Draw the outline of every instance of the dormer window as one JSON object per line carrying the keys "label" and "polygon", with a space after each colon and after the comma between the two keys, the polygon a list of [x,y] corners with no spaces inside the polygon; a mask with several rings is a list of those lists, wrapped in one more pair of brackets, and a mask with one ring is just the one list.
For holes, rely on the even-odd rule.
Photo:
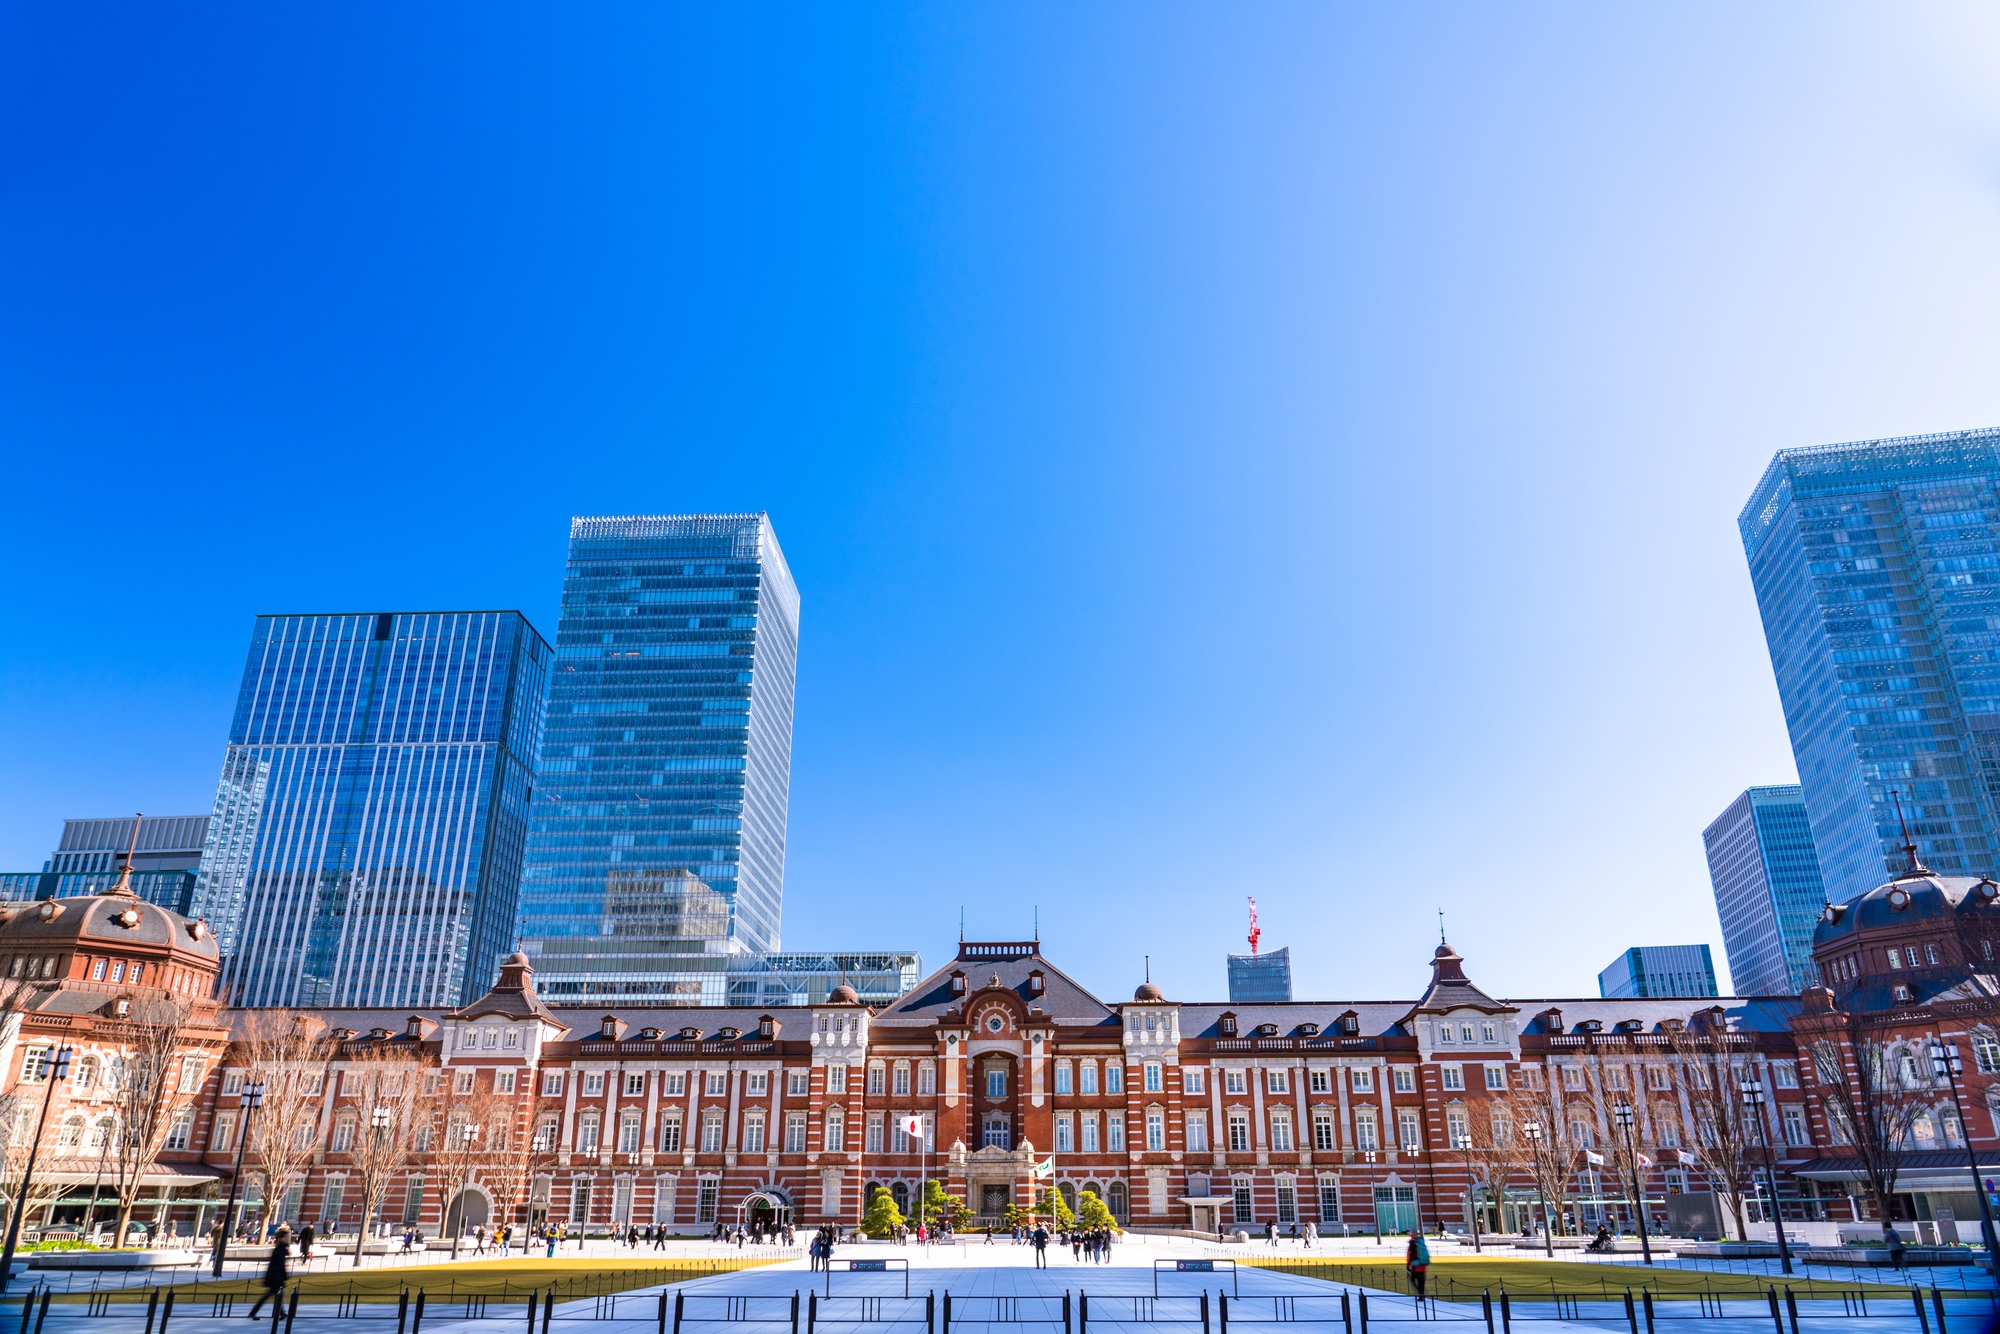
{"label": "dormer window", "polygon": [[1223,1037],[1234,1037],[1237,1032],[1236,1016],[1232,1013],[1224,1013],[1219,1017],[1218,1024],[1219,1031]]}
{"label": "dormer window", "polygon": [[770,1016],[766,1015],[759,1018],[758,1035],[761,1039],[768,1040],[773,1038],[775,1034],[775,1020]]}
{"label": "dormer window", "polygon": [[699,1028],[691,1026],[685,1026],[679,1030],[679,1039],[683,1041],[696,1041],[702,1036]]}
{"label": "dormer window", "polygon": [[1297,1030],[1302,1036],[1311,1037],[1318,1035],[1320,1031],[1320,1027],[1317,1023],[1301,1023]]}
{"label": "dormer window", "polygon": [[378,1041],[387,1039],[389,1035],[389,1030],[384,1027],[377,1027],[370,1031],[371,1038]]}
{"label": "dormer window", "polygon": [[963,996],[967,989],[967,976],[962,970],[954,970],[949,976],[949,986],[950,994],[954,996]]}
{"label": "dormer window", "polygon": [[1349,1010],[1338,1019],[1338,1030],[1344,1034],[1352,1036],[1358,1034],[1359,1028],[1358,1013]]}
{"label": "dormer window", "polygon": [[408,1021],[406,1032],[410,1038],[421,1038],[423,1033],[421,1016],[411,1016]]}
{"label": "dormer window", "polygon": [[1578,1026],[1580,1032],[1592,1034],[1601,1033],[1603,1026],[1601,1021],[1593,1019],[1581,1022]]}
{"label": "dormer window", "polygon": [[741,1035],[741,1029],[731,1026],[726,1026],[719,1029],[718,1036],[724,1040],[737,1040]]}
{"label": "dormer window", "polygon": [[662,1030],[652,1027],[642,1028],[639,1036],[644,1040],[658,1040],[662,1035]]}
{"label": "dormer window", "polygon": [[1028,988],[1031,995],[1042,995],[1045,989],[1045,976],[1041,970],[1032,970],[1028,978]]}
{"label": "dormer window", "polygon": [[1255,1032],[1256,1036],[1263,1037],[1275,1037],[1277,1033],[1277,1026],[1273,1023],[1267,1023],[1258,1026]]}

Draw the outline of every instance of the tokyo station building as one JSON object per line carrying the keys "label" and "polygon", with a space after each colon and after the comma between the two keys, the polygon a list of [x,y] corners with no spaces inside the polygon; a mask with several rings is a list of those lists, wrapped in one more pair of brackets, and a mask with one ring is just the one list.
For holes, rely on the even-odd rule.
{"label": "tokyo station building", "polygon": [[[1450,945],[1437,945],[1417,999],[1230,1005],[1176,1001],[1148,982],[1125,1001],[1104,1001],[1070,978],[1032,942],[962,942],[955,957],[891,1005],[870,1010],[843,985],[823,1004],[788,1007],[552,1007],[537,996],[527,957],[509,956],[487,996],[457,1010],[316,1010],[312,1060],[291,1071],[250,1072],[240,1038],[270,1012],[210,1008],[172,1059],[166,1136],[136,1216],[187,1233],[204,1229],[236,1169],[243,1085],[255,1074],[312,1081],[312,1151],[298,1181],[266,1200],[254,1133],[239,1185],[261,1215],[352,1235],[361,1222],[354,1073],[387,1055],[421,1068],[427,1100],[394,1133],[412,1135],[485,1096],[487,1154],[514,1154],[518,1188],[498,1191],[494,1156],[448,1201],[434,1159],[416,1152],[383,1192],[375,1221],[439,1234],[449,1223],[558,1221],[592,1231],[657,1222],[684,1234],[765,1218],[855,1226],[875,1185],[909,1206],[930,1177],[986,1222],[1052,1188],[1069,1200],[1092,1190],[1126,1226],[1217,1233],[1312,1224],[1326,1231],[1467,1225],[1471,1171],[1458,1139],[1489,1125],[1487,1110],[1528,1088],[1545,1089],[1575,1151],[1574,1226],[1618,1219],[1628,1190],[1583,1157],[1619,1139],[1612,1106],[1630,1099],[1651,1198],[1705,1190],[1688,1069],[1673,1040],[1691,1025],[1727,1035],[1731,1059],[1768,1092],[1763,1114],[1786,1218],[1840,1221],[1867,1215],[1852,1150],[1837,1142],[1806,1046],[1846,1009],[1867,1009],[1897,1041],[1920,1045],[1938,1033],[1964,1056],[1962,1123],[1946,1084],[1932,1085],[1903,1162],[1899,1213],[1976,1216],[1964,1137],[1995,1153],[2000,1068],[1999,884],[1930,874],[1912,861],[1905,875],[1828,914],[1815,945],[1825,986],[1796,997],[1500,1000],[1479,989]],[[0,973],[20,984],[0,1049],[18,1137],[23,1109],[51,1097],[38,1171],[82,1186],[96,1163],[89,1127],[117,1114],[102,1078],[46,1086],[52,1048],[65,1044],[100,1072],[129,1055],[131,1029],[158,986],[213,991],[215,943],[198,924],[114,890],[101,896],[0,908]],[[1519,1177],[1479,1205],[1484,1228],[1514,1232],[1529,1223],[1533,1184]],[[40,1208],[30,1225],[81,1218],[75,1194]]]}

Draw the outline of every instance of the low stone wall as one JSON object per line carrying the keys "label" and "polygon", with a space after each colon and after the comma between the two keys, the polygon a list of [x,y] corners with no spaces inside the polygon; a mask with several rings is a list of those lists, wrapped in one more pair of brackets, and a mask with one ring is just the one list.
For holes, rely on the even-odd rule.
{"label": "low stone wall", "polygon": [[30,1268],[41,1270],[104,1270],[108,1271],[195,1265],[204,1257],[195,1251],[183,1249],[161,1249],[157,1250],[62,1250],[40,1251],[32,1253],[28,1261]]}

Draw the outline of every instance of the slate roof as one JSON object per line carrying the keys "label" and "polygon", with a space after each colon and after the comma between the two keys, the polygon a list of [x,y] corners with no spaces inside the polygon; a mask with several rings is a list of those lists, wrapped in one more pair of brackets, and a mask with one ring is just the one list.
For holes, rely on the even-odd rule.
{"label": "slate roof", "polygon": [[[1064,1025],[1107,1025],[1117,1030],[1121,1023],[1113,1010],[1039,954],[1038,946],[1023,942],[1018,953],[1003,955],[983,952],[1000,948],[962,942],[960,954],[875,1016],[875,1025],[926,1026],[938,1023],[947,1012],[957,1007],[961,999],[951,996],[950,974],[962,970],[967,978],[967,995],[988,988],[996,974],[1002,987],[1015,993],[1026,1007],[1037,1006],[1053,1020]],[[1027,987],[1030,972],[1042,971],[1045,991],[1037,997]]]}

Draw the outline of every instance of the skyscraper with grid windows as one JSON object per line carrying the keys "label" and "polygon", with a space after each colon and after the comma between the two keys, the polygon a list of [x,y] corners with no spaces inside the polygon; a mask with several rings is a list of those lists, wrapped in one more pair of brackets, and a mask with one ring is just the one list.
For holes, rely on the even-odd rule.
{"label": "skyscraper with grid windows", "polygon": [[258,616],[196,880],[194,914],[209,919],[224,954],[223,984],[237,1004],[252,1006],[410,1006],[454,1004],[485,994],[513,940],[534,762],[550,659],[549,646],[518,612],[517,611]]}
{"label": "skyscraper with grid windows", "polygon": [[538,991],[556,1003],[642,996],[720,1002],[728,958],[779,949],[800,598],[767,514],[577,517],[572,523],[539,779],[531,817],[521,914],[522,945],[536,961]]}
{"label": "skyscraper with grid windows", "polygon": [[1812,956],[1813,933],[1827,900],[1802,792],[1796,784],[1750,787],[1704,830],[1703,839],[1735,995],[1794,995],[1820,980]]}
{"label": "skyscraper with grid windows", "polygon": [[1840,904],[1882,883],[1899,864],[1903,820],[1928,866],[1949,875],[1992,874],[2000,857],[2000,531],[2000,428],[1784,450],[1774,457],[1739,519],[1827,898]]}

